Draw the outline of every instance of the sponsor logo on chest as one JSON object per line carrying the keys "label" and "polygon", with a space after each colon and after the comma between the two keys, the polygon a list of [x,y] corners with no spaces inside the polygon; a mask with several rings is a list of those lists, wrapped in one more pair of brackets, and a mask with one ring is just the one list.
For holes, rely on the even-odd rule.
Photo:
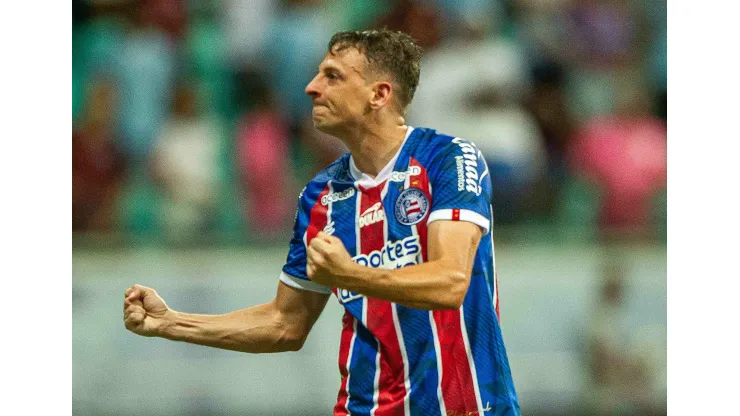
{"label": "sponsor logo on chest", "polygon": [[421,168],[418,166],[409,166],[407,171],[403,172],[399,171],[392,171],[390,179],[392,182],[402,182],[406,180],[407,176],[415,176],[421,174]]}
{"label": "sponsor logo on chest", "polygon": [[360,215],[359,220],[358,219],[360,228],[377,223],[377,222],[385,220],[385,213],[382,207],[382,202],[378,202],[366,210]]}
{"label": "sponsor logo on chest", "polygon": [[325,206],[331,203],[343,200],[350,198],[355,195],[355,188],[348,188],[340,192],[333,192],[323,196],[321,199],[321,204]]}
{"label": "sponsor logo on chest", "polygon": [[[388,242],[379,250],[374,250],[367,254],[361,254],[357,255],[352,259],[358,264],[369,267],[388,269],[396,269],[417,264],[419,255],[421,251],[420,241],[418,236],[410,236],[400,240]],[[342,288],[337,288],[337,298],[342,305],[355,300],[365,296]]]}

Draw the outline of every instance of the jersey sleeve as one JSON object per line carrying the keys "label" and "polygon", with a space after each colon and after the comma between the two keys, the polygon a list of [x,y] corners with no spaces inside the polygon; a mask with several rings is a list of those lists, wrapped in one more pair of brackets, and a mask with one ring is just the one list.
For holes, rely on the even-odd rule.
{"label": "jersey sleeve", "polygon": [[288,254],[280,275],[280,281],[292,287],[316,292],[326,294],[332,293],[331,288],[325,286],[311,281],[306,273],[306,250],[307,232],[310,222],[312,208],[318,198],[315,194],[312,198],[311,186],[310,184],[300,193],[293,231],[293,235],[290,242]]}
{"label": "jersey sleeve", "polygon": [[490,230],[492,219],[491,215],[492,193],[492,186],[487,163],[479,150],[472,142],[459,138],[455,138],[446,144],[430,166],[430,179],[432,191],[432,205],[428,223],[439,220],[467,221],[479,225],[486,233]]}

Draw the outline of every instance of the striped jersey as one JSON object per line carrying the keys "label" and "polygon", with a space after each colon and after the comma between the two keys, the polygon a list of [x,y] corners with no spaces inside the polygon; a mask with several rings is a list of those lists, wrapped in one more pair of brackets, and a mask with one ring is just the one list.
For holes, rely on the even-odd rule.
{"label": "striped jersey", "polygon": [[[520,411],[499,324],[498,284],[494,264],[494,246],[492,236],[491,182],[485,160],[474,144],[465,140],[440,134],[431,129],[409,127],[405,140],[394,158],[373,178],[357,169],[350,154],[345,155],[319,173],[301,193],[290,250],[279,279],[290,286],[334,295],[345,309],[339,354],[340,388],[333,415],[420,415],[519,415]],[[469,288],[461,307],[456,310],[421,310],[366,296],[340,288],[329,288],[311,281],[306,274],[306,247],[320,230],[340,238],[355,262],[370,267],[396,269],[428,261],[427,236],[429,223],[437,220],[469,221],[486,230],[476,252]]]}

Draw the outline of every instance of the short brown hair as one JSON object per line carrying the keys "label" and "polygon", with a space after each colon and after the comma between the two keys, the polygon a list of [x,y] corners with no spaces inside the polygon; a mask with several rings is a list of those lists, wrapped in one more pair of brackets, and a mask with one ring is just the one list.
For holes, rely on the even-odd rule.
{"label": "short brown hair", "polygon": [[331,39],[328,45],[328,51],[332,54],[350,47],[354,47],[360,52],[364,54],[371,68],[381,72],[389,73],[399,87],[398,101],[403,114],[413,97],[419,82],[421,49],[413,38],[404,32],[395,32],[385,28],[380,30],[352,31],[337,32]]}

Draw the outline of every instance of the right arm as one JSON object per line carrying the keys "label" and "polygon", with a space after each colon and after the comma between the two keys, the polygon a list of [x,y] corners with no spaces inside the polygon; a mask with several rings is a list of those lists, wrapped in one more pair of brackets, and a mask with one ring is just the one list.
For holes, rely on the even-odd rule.
{"label": "right arm", "polygon": [[296,351],[301,348],[314,324],[326,305],[329,295],[295,288],[280,282],[275,299],[268,303],[254,306],[220,315],[189,314],[175,311],[169,308],[153,289],[137,285],[126,290],[124,304],[124,321],[128,330],[143,336],[153,336],[217,348],[243,352],[258,353]]}

